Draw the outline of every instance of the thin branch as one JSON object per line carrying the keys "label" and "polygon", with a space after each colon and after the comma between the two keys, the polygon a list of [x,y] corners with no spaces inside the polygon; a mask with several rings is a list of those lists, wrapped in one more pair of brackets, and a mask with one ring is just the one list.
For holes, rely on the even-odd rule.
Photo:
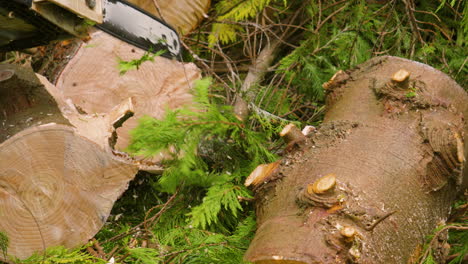
{"label": "thin branch", "polygon": [[292,121],[275,115],[268,112],[260,108],[252,103],[249,104],[249,109],[253,112],[257,114],[257,115],[266,119],[273,120],[278,120],[276,121],[291,123]]}

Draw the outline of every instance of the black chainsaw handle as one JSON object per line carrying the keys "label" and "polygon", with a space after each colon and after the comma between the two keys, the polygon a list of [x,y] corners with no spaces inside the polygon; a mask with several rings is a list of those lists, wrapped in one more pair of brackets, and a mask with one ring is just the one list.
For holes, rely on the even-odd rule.
{"label": "black chainsaw handle", "polygon": [[28,7],[31,7],[32,5],[32,0],[13,0],[13,2],[16,2],[20,4],[24,5]]}

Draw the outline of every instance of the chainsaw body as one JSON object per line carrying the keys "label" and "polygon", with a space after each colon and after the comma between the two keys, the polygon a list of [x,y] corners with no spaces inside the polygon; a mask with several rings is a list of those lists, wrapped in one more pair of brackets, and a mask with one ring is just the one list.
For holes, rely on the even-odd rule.
{"label": "chainsaw body", "polygon": [[177,32],[164,22],[134,5],[123,0],[0,0],[0,51],[19,50],[47,44],[52,41],[73,38],[86,38],[90,29],[94,26],[122,40],[145,50],[156,52],[161,50],[165,51],[162,56],[179,58],[181,51],[180,41]]}

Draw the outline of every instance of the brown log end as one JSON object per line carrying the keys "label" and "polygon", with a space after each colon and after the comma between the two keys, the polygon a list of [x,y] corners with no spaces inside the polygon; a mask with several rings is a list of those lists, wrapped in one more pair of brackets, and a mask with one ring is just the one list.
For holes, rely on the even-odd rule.
{"label": "brown log end", "polygon": [[[200,70],[194,64],[175,61],[160,57],[155,58],[153,62],[149,61],[142,63],[138,70],[130,70],[123,75],[119,74],[117,58],[127,61],[141,58],[145,52],[102,32],[94,32],[91,40],[81,46],[66,66],[57,80],[57,87],[61,92],[66,100],[70,100],[81,112],[91,115],[97,114],[110,115],[109,111],[131,97],[134,115],[124,122],[121,126],[116,129],[113,145],[116,151],[124,152],[130,143],[129,131],[135,128],[138,124],[138,119],[146,115],[156,118],[163,118],[167,109],[174,109],[193,104],[193,97],[191,91],[194,81],[201,78]],[[156,170],[160,170],[160,161],[170,156],[162,152],[151,159],[144,157],[138,157],[137,159],[145,160],[142,170],[151,167]],[[96,64],[97,59],[100,63]]]}
{"label": "brown log end", "polygon": [[2,215],[0,219],[0,231],[6,233],[10,241],[7,254],[22,259],[30,256],[33,252],[40,251],[52,246],[63,245],[67,247],[74,247],[84,243],[96,234],[105,222],[116,199],[120,196],[136,173],[136,167],[118,162],[94,143],[76,134],[74,129],[68,126],[51,124],[30,128],[17,134],[0,144],[0,211]]}

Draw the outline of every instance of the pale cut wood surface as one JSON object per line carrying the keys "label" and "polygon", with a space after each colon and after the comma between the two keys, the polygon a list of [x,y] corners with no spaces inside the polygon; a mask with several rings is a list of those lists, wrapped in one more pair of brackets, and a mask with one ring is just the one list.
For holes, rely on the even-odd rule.
{"label": "pale cut wood surface", "polygon": [[[123,158],[114,156],[109,146],[109,138],[112,134],[114,121],[131,109],[131,101],[125,102],[106,115],[80,115],[71,103],[66,101],[56,88],[43,77],[35,74],[32,70],[13,65],[0,65],[0,111],[0,197],[0,231],[6,233],[10,241],[7,255],[23,258],[29,257],[34,251],[41,251],[47,247],[61,245],[72,247],[84,244],[98,232],[106,220],[116,199],[121,195],[137,172],[137,166]],[[0,260],[5,256],[0,253]]]}
{"label": "pale cut wood surface", "polygon": [[[92,39],[81,47],[65,68],[57,80],[57,88],[62,92],[65,99],[70,99],[76,107],[90,115],[97,113],[107,113],[113,108],[129,98],[133,101],[135,115],[126,121],[117,131],[118,136],[115,148],[123,152],[129,143],[129,131],[137,126],[138,119],[146,114],[156,118],[162,118],[167,108],[174,109],[193,103],[191,91],[194,81],[201,78],[200,70],[192,63],[183,63],[161,57],[155,58],[154,62],[145,62],[136,70],[132,70],[123,75],[119,75],[118,66],[118,58],[125,60],[139,59],[145,52],[102,32],[97,32],[92,35]],[[157,162],[158,158],[152,161]]]}
{"label": "pale cut wood surface", "polygon": [[73,128],[63,125],[49,124],[30,128],[13,136],[0,145],[0,230],[6,233],[10,241],[7,254],[22,258],[30,256],[34,251],[41,251],[49,246],[63,245],[67,247],[73,247],[84,243],[94,236],[106,221],[114,202],[127,187],[128,182],[132,179],[136,172],[136,167],[113,160],[111,156],[92,142],[76,134]]}
{"label": "pale cut wood surface", "polygon": [[161,18],[181,34],[186,34],[196,28],[206,15],[211,4],[211,0],[129,0],[129,1],[154,15]]}

